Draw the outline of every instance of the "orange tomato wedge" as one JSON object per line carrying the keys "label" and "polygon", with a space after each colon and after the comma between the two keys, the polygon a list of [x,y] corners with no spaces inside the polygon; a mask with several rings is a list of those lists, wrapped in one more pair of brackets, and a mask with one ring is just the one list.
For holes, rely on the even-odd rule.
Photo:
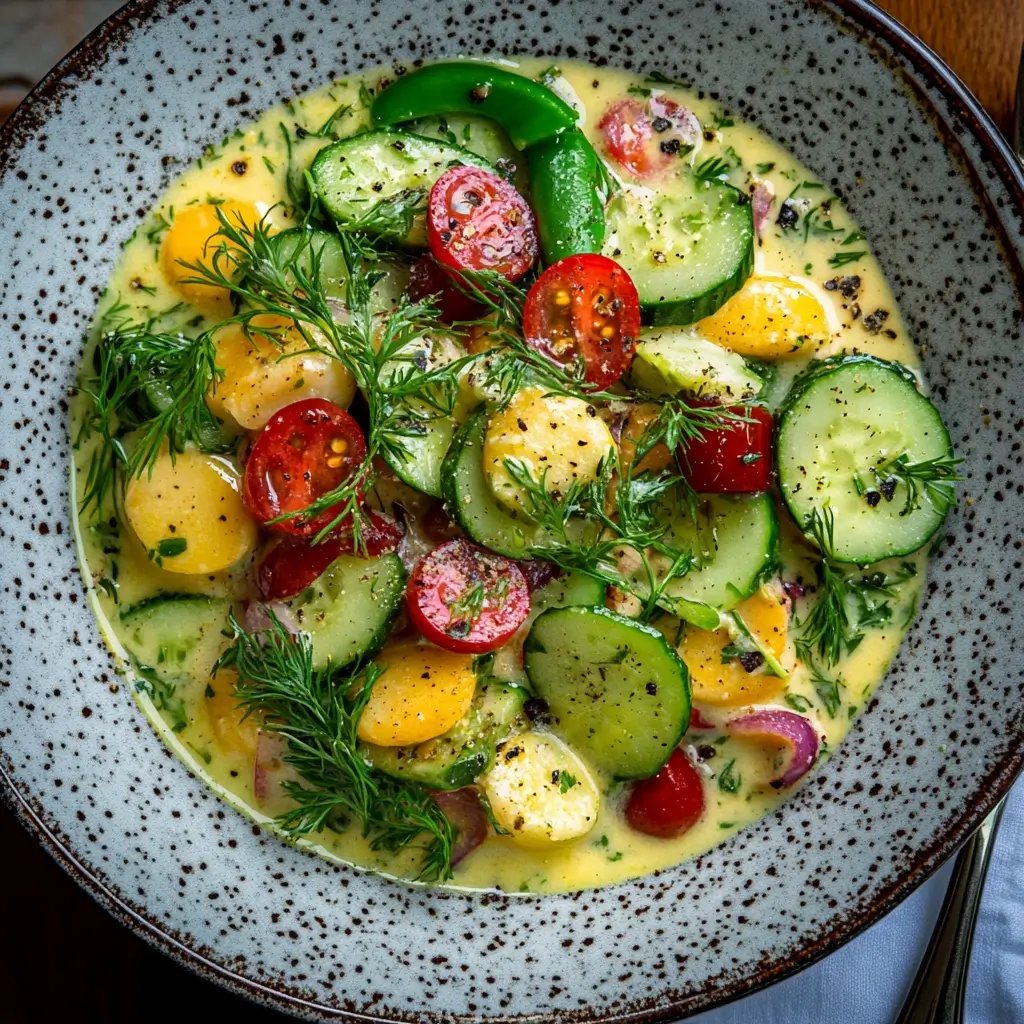
{"label": "orange tomato wedge", "polygon": [[[717,706],[734,706],[751,704],[769,700],[778,696],[786,681],[767,672],[748,672],[736,657],[723,662],[722,651],[734,641],[726,629],[711,631],[688,627],[678,650],[690,673],[692,697],[695,703]],[[756,636],[776,658],[781,657],[786,645],[788,613],[782,602],[768,590],[763,588],[739,605],[735,610],[752,634]]]}
{"label": "orange tomato wedge", "polygon": [[821,302],[806,285],[782,276],[766,275],[749,279],[742,289],[711,316],[699,322],[698,329],[705,338],[744,356],[765,359],[779,359],[810,354],[829,339],[830,331],[827,315]]}

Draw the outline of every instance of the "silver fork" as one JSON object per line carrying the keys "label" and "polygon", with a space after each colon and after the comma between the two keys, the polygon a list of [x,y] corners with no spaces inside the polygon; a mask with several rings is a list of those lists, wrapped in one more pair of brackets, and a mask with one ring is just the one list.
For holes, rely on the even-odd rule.
{"label": "silver fork", "polygon": [[[958,857],[932,938],[895,1024],[962,1024],[969,966],[978,911],[993,847],[1005,803],[1004,796],[967,842]],[[1017,80],[1012,144],[1017,157],[1024,162],[1024,46],[1022,48]]]}

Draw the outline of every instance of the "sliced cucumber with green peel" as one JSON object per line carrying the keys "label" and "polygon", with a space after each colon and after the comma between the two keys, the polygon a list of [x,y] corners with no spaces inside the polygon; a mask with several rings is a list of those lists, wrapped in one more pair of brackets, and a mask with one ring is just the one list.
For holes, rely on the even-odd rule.
{"label": "sliced cucumber with green peel", "polygon": [[360,753],[377,769],[396,778],[415,781],[436,789],[451,790],[472,784],[493,762],[496,744],[528,726],[522,710],[528,694],[522,687],[508,685],[492,680],[478,686],[469,711],[455,726],[443,735],[416,746],[384,747],[366,744],[360,745]]}
{"label": "sliced cucumber with green peel", "polygon": [[230,633],[228,617],[231,605],[226,599],[188,593],[158,594],[124,609],[119,614],[120,624],[116,631],[123,644],[138,661],[164,675],[206,679],[210,674],[215,662],[229,642]]}
{"label": "sliced cucumber with green peel", "polygon": [[[340,302],[345,300],[348,277],[348,270],[338,236],[332,232],[292,228],[273,236],[269,243],[282,263],[294,260],[299,268],[307,275],[312,275],[314,261],[318,263],[319,281],[327,298]],[[293,276],[291,284],[298,286]]]}
{"label": "sliced cucumber with green peel", "polygon": [[[692,553],[695,563],[689,572],[670,581],[664,588],[657,602],[659,606],[701,628],[718,629],[719,613],[731,610],[752,594],[777,565],[778,521],[771,495],[764,493],[750,496],[704,495],[697,498],[696,519],[685,510],[665,513],[672,516],[672,523],[661,542],[675,551]],[[649,560],[657,581],[664,578],[669,560],[654,554]],[[643,593],[650,583],[644,574],[638,573],[633,580],[636,589]]]}
{"label": "sliced cucumber with green peel", "polygon": [[538,615],[551,608],[574,606],[595,606],[604,604],[607,587],[605,582],[579,573],[570,573],[551,580],[531,595],[531,615]]}
{"label": "sliced cucumber with green peel", "polygon": [[[456,431],[456,424],[452,415],[443,414],[422,398],[409,398],[396,410],[403,434],[400,439],[403,451],[393,453],[389,450],[384,458],[397,476],[410,486],[433,497],[441,497],[441,467]],[[382,381],[403,374],[411,363],[421,369],[431,369],[448,364],[464,355],[452,341],[443,335],[424,334],[404,350],[402,359],[385,364],[381,372]]]}
{"label": "sliced cucumber with green peel", "polygon": [[524,516],[504,506],[493,494],[484,473],[482,451],[489,417],[484,409],[471,416],[455,435],[441,471],[442,496],[448,513],[471,538],[479,544],[507,557],[520,559],[529,558],[535,549],[542,546],[543,536],[537,526]]}
{"label": "sliced cucumber with green peel", "polygon": [[763,377],[748,366],[743,357],[701,337],[695,331],[669,327],[642,330],[630,374],[635,385],[655,394],[685,394],[700,398],[734,403],[749,402],[759,394],[763,386]]}
{"label": "sliced cucumber with green peel", "polygon": [[690,716],[690,681],[685,665],[659,631],[597,606],[550,609],[536,620],[524,645],[525,668],[535,692],[549,703],[553,729],[594,766],[618,779],[651,777],[666,763],[687,729]]}
{"label": "sliced cucumber with green peel", "polygon": [[[794,519],[807,532],[815,515],[831,523],[830,556],[839,561],[866,564],[917,551],[937,532],[953,501],[954,460],[950,437],[935,406],[918,389],[916,377],[902,365],[866,356],[843,356],[813,364],[795,384],[778,417],[777,458],[780,491]],[[908,492],[906,465],[917,467],[909,476],[917,479],[916,496]],[[937,488],[923,486],[924,478],[940,482]]]}
{"label": "sliced cucumber with green peel", "polygon": [[527,183],[524,171],[525,161],[519,151],[515,149],[504,130],[496,123],[486,118],[456,113],[450,113],[445,115],[425,118],[410,122],[404,126],[404,131],[464,148],[494,167],[503,175],[512,174],[513,184],[523,192]]}
{"label": "sliced cucumber with green peel", "polygon": [[732,186],[718,181],[700,181],[681,160],[679,169],[656,189],[625,183],[606,208],[606,233],[603,252],[623,265],[636,286],[645,315],[656,325],[687,325],[712,314],[741,288],[753,269],[755,235],[750,198]]}
{"label": "sliced cucumber with green peel", "polygon": [[374,653],[382,646],[404,596],[406,576],[401,560],[394,552],[372,559],[362,559],[349,554],[341,556],[307,589],[287,603],[293,612],[300,628],[309,632],[312,641],[314,667],[343,667],[360,657]]}
{"label": "sliced cucumber with green peel", "polygon": [[[396,130],[378,129],[344,139],[323,149],[312,163],[310,174],[315,193],[330,216],[340,224],[353,224],[384,200],[419,197],[414,206],[424,206],[431,187],[438,178],[452,166],[469,165],[495,170],[488,161],[460,146]],[[415,218],[411,231],[406,232],[397,218],[367,224],[367,231],[396,243],[420,246],[425,244],[424,218],[421,214]]]}

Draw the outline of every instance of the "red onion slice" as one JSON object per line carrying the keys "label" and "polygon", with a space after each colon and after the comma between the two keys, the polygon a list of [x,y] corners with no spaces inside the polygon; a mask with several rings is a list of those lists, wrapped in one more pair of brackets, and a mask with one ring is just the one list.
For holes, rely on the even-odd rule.
{"label": "red onion slice", "polygon": [[726,727],[731,733],[754,738],[776,740],[790,749],[789,763],[781,774],[768,783],[773,789],[780,789],[792,786],[812,768],[818,756],[820,740],[817,732],[810,720],[796,713],[780,709],[767,709],[754,712],[729,721]]}
{"label": "red onion slice", "polygon": [[775,195],[774,188],[771,182],[756,178],[752,194],[752,212],[756,234],[760,236],[762,228],[769,216],[775,201]]}
{"label": "red onion slice", "polygon": [[289,607],[279,602],[264,602],[253,601],[247,605],[242,625],[246,632],[251,634],[260,632],[270,629],[273,624],[272,614],[282,626],[289,634],[296,635],[301,631],[299,625],[294,615]]}
{"label": "red onion slice", "polygon": [[474,787],[465,787],[451,791],[439,791],[432,794],[434,800],[451,824],[456,834],[452,854],[452,866],[456,865],[487,838],[488,830],[487,818],[481,805],[479,793]]}

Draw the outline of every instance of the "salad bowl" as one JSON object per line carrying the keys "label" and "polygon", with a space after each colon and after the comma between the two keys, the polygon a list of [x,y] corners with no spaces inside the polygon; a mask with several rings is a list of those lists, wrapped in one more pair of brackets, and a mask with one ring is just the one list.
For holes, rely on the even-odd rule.
{"label": "salad bowl", "polygon": [[[765,985],[833,950],[899,902],[949,855],[1008,787],[1020,765],[1024,718],[1018,602],[1024,473],[1019,452],[1021,369],[1012,356],[1019,339],[1024,180],[1006,145],[961,85],[930,53],[868,4],[851,0],[614,5],[570,0],[522,9],[488,5],[216,0],[138,0],[127,5],[51,74],[2,130],[0,191],[7,213],[0,312],[8,328],[8,367],[0,402],[0,771],[4,798],[51,852],[100,902],[146,939],[216,981],[309,1019],[657,1020],[678,1018]],[[472,53],[572,58],[686,79],[784,144],[844,201],[870,238],[921,352],[925,374],[963,464],[962,497],[935,552],[918,620],[849,739],[783,807],[696,860],[639,880],[593,891],[546,897],[422,889],[320,860],[261,831],[221,802],[169,754],[134,704],[89,610],[69,523],[67,396],[97,298],[122,245],[179,167],[267,107],[322,82],[369,66]]]}

